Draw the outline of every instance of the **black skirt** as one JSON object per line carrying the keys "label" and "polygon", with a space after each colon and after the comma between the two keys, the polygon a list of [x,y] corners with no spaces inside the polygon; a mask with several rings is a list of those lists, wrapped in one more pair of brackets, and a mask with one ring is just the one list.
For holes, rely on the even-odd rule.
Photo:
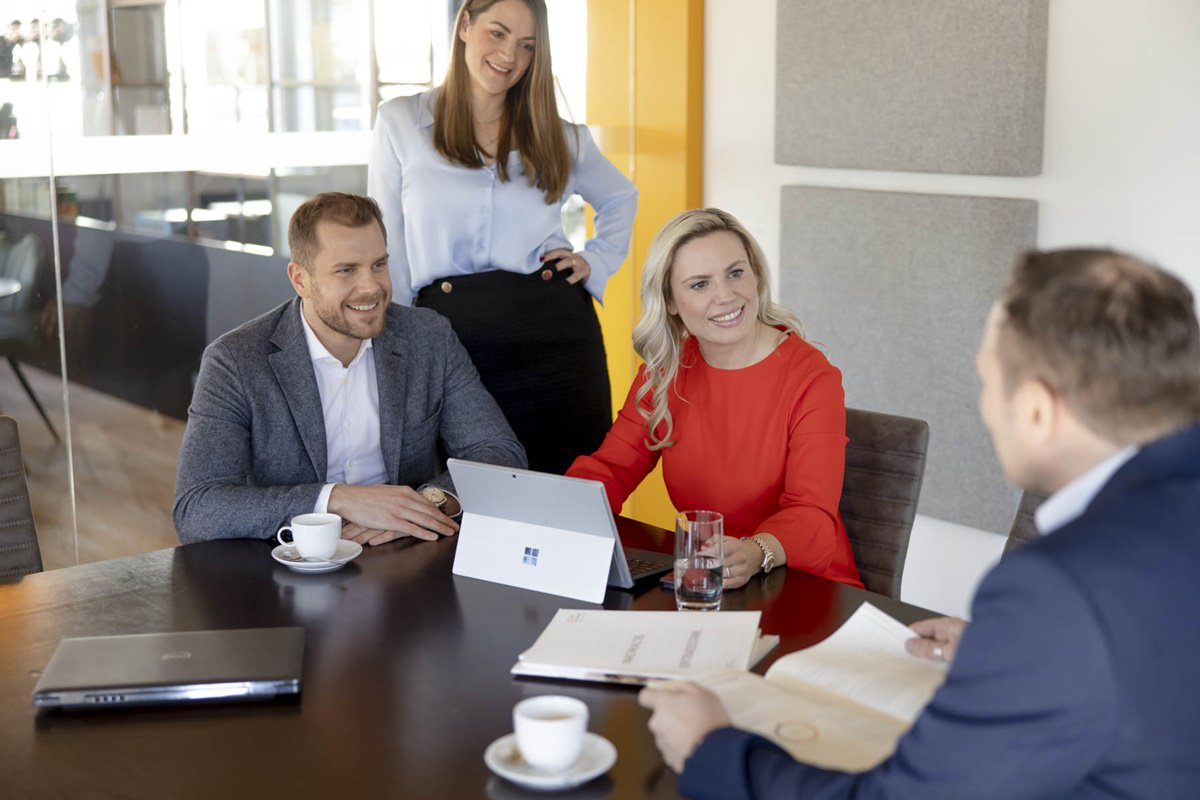
{"label": "black skirt", "polygon": [[595,452],[612,424],[611,395],[603,339],[591,297],[581,284],[567,284],[568,270],[560,273],[548,266],[528,276],[499,270],[437,281],[421,289],[414,304],[437,311],[448,319],[471,357],[484,384],[497,401],[526,450],[531,470],[563,474],[577,456]]}

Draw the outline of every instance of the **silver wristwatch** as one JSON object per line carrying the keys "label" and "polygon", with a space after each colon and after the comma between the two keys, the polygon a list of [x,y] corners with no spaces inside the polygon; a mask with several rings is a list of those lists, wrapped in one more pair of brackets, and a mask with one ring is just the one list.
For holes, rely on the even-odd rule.
{"label": "silver wristwatch", "polygon": [[775,566],[775,556],[771,547],[762,539],[757,535],[749,537],[743,537],[743,541],[748,539],[753,542],[759,547],[763,554],[763,559],[761,563],[761,571],[765,574],[769,573]]}
{"label": "silver wristwatch", "polygon": [[444,510],[448,502],[448,496],[443,490],[435,486],[425,486],[418,491],[440,511]]}

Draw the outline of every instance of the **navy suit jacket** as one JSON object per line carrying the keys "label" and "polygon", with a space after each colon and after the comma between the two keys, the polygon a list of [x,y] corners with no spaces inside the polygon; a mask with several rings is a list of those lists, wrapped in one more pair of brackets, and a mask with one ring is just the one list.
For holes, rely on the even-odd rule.
{"label": "navy suit jacket", "polygon": [[679,784],[684,796],[698,798],[955,798],[1194,798],[1200,796],[1200,565],[1200,429],[1199,425],[1146,446],[1110,478],[1079,519],[1009,555],[984,579],[973,603],[972,617],[946,681],[888,760],[863,774],[837,773],[800,764],[765,739],[729,727],[710,734],[687,761]]}
{"label": "navy suit jacket", "polygon": [[[296,298],[222,336],[206,348],[193,396],[179,460],[173,516],[182,543],[229,537],[269,538],[294,515],[311,512],[328,475],[324,412]],[[443,455],[507,466],[526,467],[525,452],[446,319],[431,310],[389,305],[385,327],[372,346],[379,398],[381,448],[389,484],[415,486],[427,483],[453,490]]]}

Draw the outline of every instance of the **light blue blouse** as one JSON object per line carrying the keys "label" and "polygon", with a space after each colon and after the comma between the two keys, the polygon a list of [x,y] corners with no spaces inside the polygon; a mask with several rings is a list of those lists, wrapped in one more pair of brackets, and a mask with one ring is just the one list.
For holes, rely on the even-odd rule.
{"label": "light blue blouse", "polygon": [[528,185],[518,152],[509,153],[509,181],[501,182],[494,166],[473,169],[451,164],[436,151],[432,143],[434,89],[418,95],[395,98],[380,105],[369,156],[368,193],[379,203],[386,227],[394,303],[410,305],[418,289],[443,278],[497,269],[528,274],[540,269],[540,255],[555,248],[572,248],[562,229],[561,208],[567,196],[577,192],[595,210],[595,237],[587,242],[582,253],[592,271],[583,285],[592,296],[601,301],[606,283],[627,255],[637,200],[637,189],[598,149],[586,127],[563,123],[574,166],[561,201],[547,205],[542,189]]}

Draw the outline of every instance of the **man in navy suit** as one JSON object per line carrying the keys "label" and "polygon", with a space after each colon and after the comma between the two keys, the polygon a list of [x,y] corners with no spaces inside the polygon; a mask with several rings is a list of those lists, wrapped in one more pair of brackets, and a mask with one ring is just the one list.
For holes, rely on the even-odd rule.
{"label": "man in navy suit", "polygon": [[667,763],[680,772],[680,791],[693,798],[969,798],[1196,797],[1200,787],[1200,642],[1195,633],[1200,607],[1200,337],[1191,293],[1177,278],[1122,254],[1097,249],[1026,254],[989,319],[976,362],[981,381],[981,412],[1006,475],[1014,484],[1050,496],[1036,514],[1042,538],[1009,555],[985,578],[974,599],[970,626],[943,619],[922,626],[910,650],[953,660],[946,681],[888,760],[862,774],[837,773],[798,763],[767,740],[733,728],[717,697],[692,684],[679,691],[644,689],[640,701],[655,711],[649,724]]}

